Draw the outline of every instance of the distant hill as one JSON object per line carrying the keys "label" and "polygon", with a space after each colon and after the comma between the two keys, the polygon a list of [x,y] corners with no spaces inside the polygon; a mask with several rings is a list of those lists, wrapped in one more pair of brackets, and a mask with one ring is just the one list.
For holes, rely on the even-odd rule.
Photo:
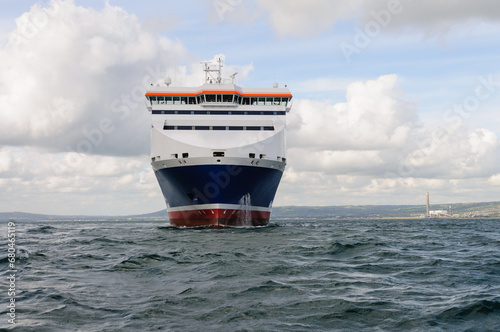
{"label": "distant hill", "polygon": [[[277,207],[273,208],[272,214],[273,218],[415,218],[424,217],[426,212],[426,205],[356,205],[354,206],[318,206],[314,207],[308,206],[297,206]],[[452,211],[451,216],[458,218],[474,218],[478,217],[487,218],[500,218],[500,202],[482,202],[480,203],[433,204],[430,207],[431,211],[439,210],[449,212],[450,205]]]}
{"label": "distant hill", "polygon": [[[347,206],[295,206],[273,207],[272,219],[278,219],[285,218],[289,219],[300,218],[368,218],[415,218],[424,217],[426,210],[425,205],[351,205]],[[74,215],[53,215],[37,214],[18,212],[12,212],[0,213],[0,221],[16,220],[22,221],[46,220],[50,221],[73,220],[107,220],[111,221],[130,220],[167,220],[168,216],[166,210],[164,209],[159,211],[146,214],[123,216],[96,216]],[[431,210],[439,210],[448,211],[451,204],[452,210],[452,216],[456,218],[500,218],[500,202],[484,202],[478,203],[436,204],[431,205]]]}

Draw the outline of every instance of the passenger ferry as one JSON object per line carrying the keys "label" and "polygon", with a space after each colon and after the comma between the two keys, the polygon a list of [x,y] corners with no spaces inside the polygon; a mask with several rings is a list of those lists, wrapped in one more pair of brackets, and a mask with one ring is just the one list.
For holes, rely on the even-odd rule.
{"label": "passenger ferry", "polygon": [[173,87],[168,77],[163,84],[153,84],[146,93],[147,107],[152,116],[151,139],[151,163],[166,202],[170,224],[179,227],[263,226],[268,224],[275,195],[286,165],[286,144],[285,140],[286,114],[290,111],[292,95],[287,87],[279,87],[275,82],[271,88],[242,88],[234,83],[236,73],[225,79],[221,78],[222,59],[215,62],[203,62],[205,76],[203,84],[197,87]]}

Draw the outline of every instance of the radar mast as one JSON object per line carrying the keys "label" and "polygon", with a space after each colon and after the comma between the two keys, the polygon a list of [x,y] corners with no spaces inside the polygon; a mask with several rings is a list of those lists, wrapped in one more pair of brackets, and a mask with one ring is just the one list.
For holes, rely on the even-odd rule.
{"label": "radar mast", "polygon": [[211,61],[207,61],[201,62],[204,66],[205,78],[204,84],[221,84],[222,82],[221,73],[221,69],[223,66],[223,61],[221,57],[219,57],[216,63],[215,63]]}

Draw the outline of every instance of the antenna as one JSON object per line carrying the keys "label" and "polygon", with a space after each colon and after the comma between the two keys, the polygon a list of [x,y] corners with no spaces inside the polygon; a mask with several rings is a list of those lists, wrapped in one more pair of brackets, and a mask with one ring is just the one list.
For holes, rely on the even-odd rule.
{"label": "antenna", "polygon": [[231,75],[230,76],[232,80],[233,85],[234,84],[235,76],[239,73],[237,72],[236,72]]}
{"label": "antenna", "polygon": [[[201,62],[204,66],[205,75],[205,79],[204,84],[221,84],[222,80],[221,75],[221,68],[223,67],[223,63],[222,58],[219,57],[217,60],[217,64],[212,63],[214,62],[207,61]],[[213,75],[216,74],[215,76]]]}

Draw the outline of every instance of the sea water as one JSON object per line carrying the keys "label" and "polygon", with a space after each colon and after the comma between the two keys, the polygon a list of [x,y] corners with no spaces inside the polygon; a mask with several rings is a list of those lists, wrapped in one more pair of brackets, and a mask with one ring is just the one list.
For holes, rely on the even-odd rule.
{"label": "sea water", "polygon": [[[0,254],[2,284],[0,302],[0,329],[19,331],[326,331],[500,331],[500,220],[429,219],[425,220],[273,220],[267,228],[183,229],[169,227],[166,222],[106,221],[16,222],[16,259],[15,326],[8,322],[9,306],[8,288],[9,266],[7,245]],[[7,221],[4,221],[2,235],[7,239]]]}

